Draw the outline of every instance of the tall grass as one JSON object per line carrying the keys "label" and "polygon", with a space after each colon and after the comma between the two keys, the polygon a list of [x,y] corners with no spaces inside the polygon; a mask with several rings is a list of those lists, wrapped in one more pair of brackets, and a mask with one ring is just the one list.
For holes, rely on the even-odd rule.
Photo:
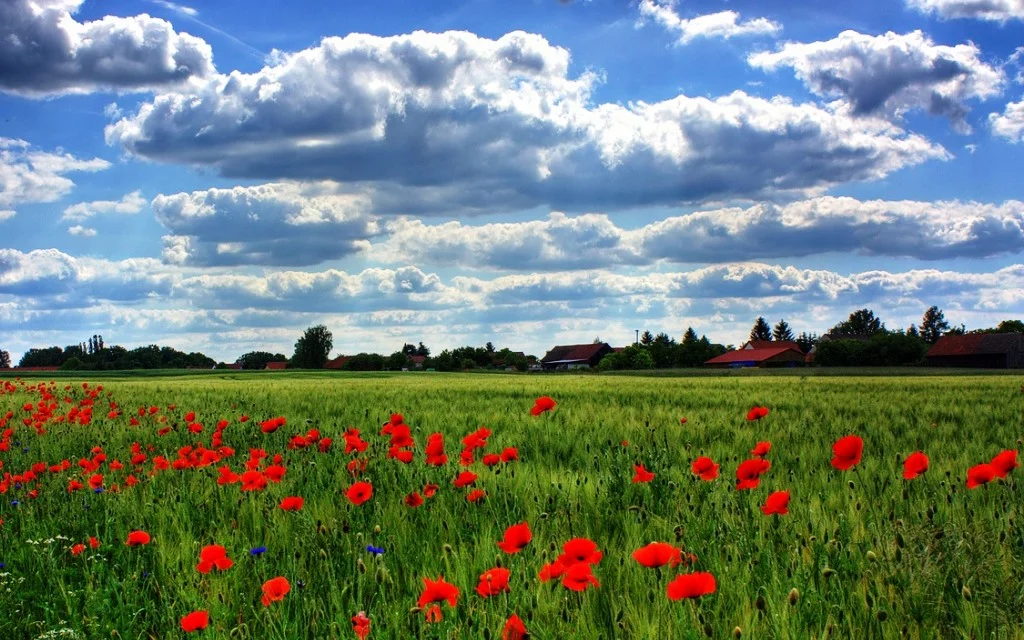
{"label": "tall grass", "polygon": [[[217,420],[232,420],[223,438],[238,454],[226,462],[239,471],[250,447],[283,454],[288,474],[263,492],[242,493],[237,485],[218,486],[216,467],[137,474],[142,484],[116,493],[66,492],[67,482],[81,470],[42,475],[37,500],[14,488],[0,501],[0,638],[74,637],[181,638],[179,618],[195,609],[208,609],[213,622],[201,635],[212,638],[354,638],[349,618],[362,609],[372,618],[371,638],[499,638],[507,616],[518,612],[535,638],[786,638],[1007,638],[1024,636],[1024,536],[1019,478],[967,491],[964,472],[1004,449],[1020,447],[1024,401],[1021,377],[735,377],[687,378],[407,375],[361,377],[212,376],[103,381],[126,415],[110,421],[99,402],[91,426],[50,424],[42,437],[20,423],[21,405],[39,398],[22,392],[0,396],[0,414],[15,411],[13,447],[0,455],[4,472],[19,473],[37,462],[77,461],[97,446],[127,465],[132,441],[173,459],[179,446],[208,441]],[[629,556],[650,541],[669,541],[698,556],[696,568],[716,575],[719,591],[696,601],[670,602],[664,587],[681,570],[645,569]],[[487,499],[471,505],[453,485],[462,436],[484,424],[493,431],[486,451],[518,446],[520,461],[490,469],[474,464]],[[602,586],[577,595],[536,574],[575,535],[595,540],[606,556],[594,571]],[[351,482],[340,434],[353,425],[370,444],[365,479],[374,483],[374,498],[358,508],[342,495]],[[414,608],[424,578],[440,575],[463,591],[456,608],[443,607],[444,621],[431,625]],[[387,439],[376,434],[391,412],[403,412],[417,442],[416,461],[408,466],[386,459]],[[734,470],[759,440],[772,441],[771,468],[755,491],[735,491]],[[864,461],[848,473],[830,467],[831,443],[849,433],[865,440]],[[512,571],[511,593],[483,600],[473,592],[481,573],[499,563]],[[195,570],[201,546],[223,544],[237,564],[226,572],[203,575]],[[524,552],[508,557],[495,546],[508,525],[527,520],[535,536]],[[288,438],[314,427],[336,440],[332,453],[287,450]],[[156,405],[177,429],[161,438],[151,423],[129,428],[127,420],[138,407]],[[422,446],[432,432],[443,432],[451,463],[442,469],[424,466]],[[260,585],[278,574],[289,579],[293,592],[271,607],[262,607]],[[931,469],[911,483],[901,480],[902,459],[917,449],[929,454]],[[768,518],[758,508],[774,490],[791,490],[790,514]],[[708,484],[691,475],[690,462],[706,454],[722,465],[722,477]],[[415,510],[401,499],[429,481],[441,485],[438,495]],[[542,393],[556,398],[556,411],[534,418],[527,411]],[[151,545],[129,549],[123,542],[134,528],[152,533]],[[657,476],[650,484],[632,485],[633,464],[641,462]],[[287,514],[276,506],[288,494],[306,498],[304,510]],[[258,421],[284,415],[289,424],[272,434],[260,433]],[[97,536],[103,545],[73,558],[69,547]],[[772,409],[763,421],[748,423],[743,417],[755,403]],[[180,417],[193,410],[206,431],[191,435]],[[109,482],[120,482],[129,471],[104,471]],[[380,558],[366,552],[368,543],[386,549]],[[248,551],[261,545],[269,550],[257,559]],[[243,412],[254,419],[245,425],[234,422]]]}

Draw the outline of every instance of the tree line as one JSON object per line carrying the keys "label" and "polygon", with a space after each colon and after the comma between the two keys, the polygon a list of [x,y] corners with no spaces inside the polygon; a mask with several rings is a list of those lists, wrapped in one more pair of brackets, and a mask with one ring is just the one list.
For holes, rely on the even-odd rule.
{"label": "tree line", "polygon": [[[118,345],[107,346],[101,336],[96,335],[79,344],[62,347],[31,348],[21,357],[18,367],[58,367],[63,370],[111,370],[212,368],[217,363],[213,359],[199,352],[186,353],[170,347],[154,345],[141,346],[130,350]],[[9,353],[0,351],[0,368],[10,367]]]}

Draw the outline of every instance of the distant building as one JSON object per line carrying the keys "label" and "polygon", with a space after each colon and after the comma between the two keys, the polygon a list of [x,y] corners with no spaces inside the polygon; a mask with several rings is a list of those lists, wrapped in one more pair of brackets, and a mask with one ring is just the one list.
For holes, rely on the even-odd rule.
{"label": "distant building", "polygon": [[420,355],[413,355],[409,357],[409,361],[412,367],[416,369],[422,369],[427,358],[426,356]]}
{"label": "distant building", "polygon": [[807,357],[798,346],[785,346],[789,343],[781,343],[781,346],[765,347],[758,348],[745,345],[743,348],[730,351],[705,362],[705,366],[712,368],[778,367],[789,367],[804,366]]}
{"label": "distant building", "polygon": [[339,356],[335,358],[327,361],[324,366],[325,369],[339,370],[343,368],[346,362],[352,357],[346,356]]}
{"label": "distant building", "polygon": [[244,369],[242,363],[237,362],[233,363],[227,364],[226,368],[230,370],[240,370]]}
{"label": "distant building", "polygon": [[931,348],[926,356],[929,365],[936,366],[958,367],[1012,369],[1024,368],[1024,333],[995,333],[991,334],[943,335]]}
{"label": "distant building", "polygon": [[287,367],[287,362],[268,362],[265,367],[265,370],[285,370]]}
{"label": "distant building", "polygon": [[544,370],[591,368],[595,367],[605,355],[613,353],[613,349],[606,343],[596,343],[592,344],[572,345],[562,345],[553,347],[540,361]]}
{"label": "distant building", "polygon": [[795,349],[803,353],[803,350],[796,341],[773,341],[751,340],[741,346],[740,349],[746,350],[771,348],[786,347]]}

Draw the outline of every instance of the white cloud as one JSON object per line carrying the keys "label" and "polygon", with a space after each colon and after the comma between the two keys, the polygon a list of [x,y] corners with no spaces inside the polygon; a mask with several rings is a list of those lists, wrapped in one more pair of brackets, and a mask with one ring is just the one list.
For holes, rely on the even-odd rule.
{"label": "white cloud", "polygon": [[141,191],[137,190],[127,194],[117,201],[95,201],[78,203],[65,208],[61,220],[80,222],[99,214],[114,214],[131,215],[140,212],[147,202],[141,195]]}
{"label": "white cloud", "polygon": [[214,73],[211,48],[204,40],[185,33],[177,33],[169,22],[145,15],[124,18],[107,16],[99,20],[82,23],[72,17],[85,0],[4,0],[0,5],[0,90],[28,97],[40,97],[107,90],[118,91],[138,91],[179,84],[190,78]]}
{"label": "white cloud", "polygon": [[752,66],[772,71],[784,66],[793,68],[798,78],[815,94],[829,98],[843,98],[857,116],[881,114],[898,120],[908,111],[918,109],[946,117],[961,131],[970,131],[964,119],[968,112],[967,101],[973,99],[983,100],[1000,94],[1005,78],[1003,70],[982,61],[978,47],[972,43],[953,46],[937,45],[919,30],[903,35],[890,32],[876,37],[852,31],[844,31],[832,40],[808,43],[788,42],[775,52],[762,52],[750,55],[748,61]]}
{"label": "white cloud", "polygon": [[567,215],[556,211],[545,220],[470,225],[455,221],[432,225],[420,220],[402,218],[387,224],[388,239],[373,246],[369,255],[377,261],[515,271],[584,269],[630,265],[645,265],[660,261],[680,263],[718,263],[752,259],[791,258],[830,252],[909,257],[932,260],[960,257],[978,258],[1024,251],[1024,201],[1009,201],[999,204],[970,202],[864,201],[846,197],[819,197],[782,206],[766,203],[743,208],[736,207],[706,210],[667,218],[635,229],[619,228],[607,214]]}
{"label": "white cloud", "polygon": [[63,197],[73,189],[75,183],[64,174],[79,172],[96,172],[109,168],[110,162],[97,158],[86,160],[77,158],[59,149],[54,153],[39,151],[23,140],[0,137],[0,209],[30,203],[53,202]]}
{"label": "white cloud", "polygon": [[[440,209],[550,206],[557,209],[612,208],[739,197],[794,196],[850,181],[877,179],[905,166],[949,156],[943,148],[880,119],[856,118],[811,104],[796,104],[785,98],[762,99],[739,92],[713,99],[683,96],[657,103],[593,104],[590,93],[598,77],[591,72],[569,77],[569,52],[535,35],[515,31],[494,41],[463,32],[418,33],[384,38],[360,34],[325,39],[313,49],[272,56],[272,63],[256,73],[221,75],[194,82],[188,90],[163,93],[106,129],[106,139],[133,154],[155,160],[211,167],[226,176],[269,179],[336,180],[371,193],[382,202],[396,192],[387,206],[397,214],[432,204]],[[454,203],[435,196],[438,192],[456,194]]]}
{"label": "white cloud", "polygon": [[271,183],[257,186],[210,190],[156,196],[152,205],[158,219],[172,234],[164,237],[163,257],[166,262],[194,266],[241,265],[246,264],[304,266],[316,264],[362,251],[369,246],[368,240],[378,233],[376,218],[367,214],[370,204],[366,196],[338,193],[336,185],[322,184]]}
{"label": "white cloud", "polygon": [[906,0],[908,6],[924,13],[933,13],[944,19],[967,18],[1001,22],[1006,22],[1013,19],[1024,20],[1024,1],[1020,0]]}
{"label": "white cloud", "polygon": [[74,225],[68,228],[68,233],[72,235],[84,237],[93,237],[97,235],[97,231],[92,228],[84,227],[81,225]]}
{"label": "white cloud", "polygon": [[13,210],[8,210],[0,209],[0,222],[2,222],[13,218],[17,213]]}
{"label": "white cloud", "polygon": [[169,10],[191,17],[195,17],[199,15],[199,11],[194,8],[184,5],[177,4],[166,0],[149,0],[152,2]]}
{"label": "white cloud", "polygon": [[698,38],[720,38],[727,39],[740,36],[777,34],[783,28],[779,24],[765,18],[759,18],[741,22],[739,13],[732,11],[724,11],[703,15],[688,19],[680,17],[675,8],[677,4],[677,0],[641,0],[639,7],[641,22],[645,19],[650,19],[662,26],[678,38],[676,43],[683,46]]}
{"label": "white cloud", "polygon": [[1024,100],[1014,103],[1008,103],[1002,113],[993,113],[989,115],[989,121],[993,131],[995,134],[1005,138],[1011,142],[1024,142]]}

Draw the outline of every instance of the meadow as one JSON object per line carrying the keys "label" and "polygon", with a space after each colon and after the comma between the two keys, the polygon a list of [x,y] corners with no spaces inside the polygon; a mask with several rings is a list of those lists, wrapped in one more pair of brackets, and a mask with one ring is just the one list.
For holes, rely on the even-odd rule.
{"label": "meadow", "polygon": [[[33,378],[0,382],[0,417],[6,423],[0,445],[0,638],[357,638],[353,617],[364,611],[373,638],[502,638],[514,613],[533,639],[594,638],[1024,638],[1024,505],[1019,468],[970,490],[967,471],[1006,450],[1019,450],[1024,432],[1024,376],[722,376],[665,378],[599,375],[483,375],[461,374],[272,375],[219,373],[196,376],[125,378]],[[588,538],[598,549],[571,578],[555,576],[565,542]],[[670,600],[669,585],[683,575],[712,574],[714,592]],[[833,466],[833,443],[851,434],[863,439],[863,455],[846,471]],[[455,602],[422,602],[424,580],[441,577],[460,591]],[[677,549],[657,569],[644,566],[633,554],[652,541]],[[753,489],[737,490],[739,464],[762,458],[770,463]],[[526,522],[533,538],[514,554],[498,547],[509,526]],[[222,545],[231,565],[199,571],[206,545]],[[928,470],[905,481],[904,460],[918,450],[928,455]],[[762,510],[770,493],[789,491],[788,513],[769,515]],[[508,588],[487,596],[485,573],[508,569]],[[186,635],[181,620],[195,610],[208,613],[208,627]],[[691,467],[702,456],[719,465],[718,478],[703,480]],[[354,505],[350,488],[362,481],[373,487],[367,500]],[[542,395],[558,404],[536,416],[530,412]],[[415,444],[392,448],[402,423]],[[769,409],[763,418],[747,420],[753,406]],[[772,445],[758,459],[750,453],[761,441]],[[466,470],[477,476],[471,484],[454,486]],[[437,435],[441,434],[447,463],[438,458]]]}

